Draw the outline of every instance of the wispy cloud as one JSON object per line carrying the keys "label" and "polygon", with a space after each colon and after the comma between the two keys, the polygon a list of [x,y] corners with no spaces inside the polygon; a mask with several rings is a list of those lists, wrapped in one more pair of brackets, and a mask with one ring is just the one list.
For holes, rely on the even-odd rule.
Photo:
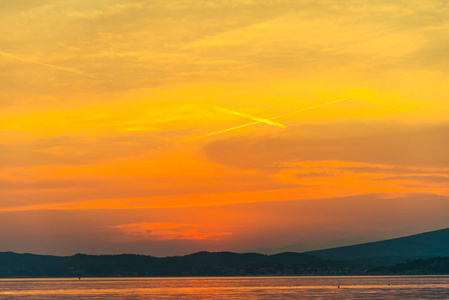
{"label": "wispy cloud", "polygon": [[113,230],[120,235],[120,240],[126,241],[139,240],[172,240],[187,239],[200,240],[220,236],[229,235],[232,233],[219,231],[217,227],[196,224],[184,223],[162,222],[152,223],[134,223],[111,226],[103,226],[104,228],[108,228]]}
{"label": "wispy cloud", "polygon": [[[391,166],[385,169],[386,174],[419,174],[421,168],[442,169],[446,172],[449,165],[449,160],[444,142],[448,140],[448,126],[427,127],[422,129],[411,126],[389,125],[383,126],[381,122],[374,126],[366,126],[364,131],[359,131],[360,123],[351,124],[332,124],[314,129],[321,135],[305,137],[296,131],[290,131],[288,136],[268,137],[233,137],[226,140],[213,141],[204,148],[206,153],[212,161],[233,166],[270,169],[279,163],[297,161],[340,161]],[[348,171],[382,174],[383,170],[357,169],[349,169]],[[231,148],[233,153],[238,152],[238,156],[229,155]],[[391,168],[401,168],[399,173]],[[443,172],[435,169],[435,173]]]}
{"label": "wispy cloud", "polygon": [[29,58],[27,58],[4,52],[0,52],[0,55],[12,59],[35,64],[54,69],[67,72],[73,73],[78,75],[87,77],[91,78],[95,78],[97,77],[91,74],[88,74],[79,70],[67,67],[50,64],[45,63]]}
{"label": "wispy cloud", "polygon": [[366,177],[360,178],[364,180],[375,181],[402,181],[400,182],[409,181],[414,181],[427,183],[444,184],[448,184],[449,182],[449,177],[445,176],[435,176],[429,175],[425,176],[419,175],[411,175],[407,176],[398,176],[376,177]]}

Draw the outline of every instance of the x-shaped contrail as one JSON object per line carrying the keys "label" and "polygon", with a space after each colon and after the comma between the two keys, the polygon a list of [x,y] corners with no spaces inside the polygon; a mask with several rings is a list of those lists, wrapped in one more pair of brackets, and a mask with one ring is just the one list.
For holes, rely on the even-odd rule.
{"label": "x-shaped contrail", "polygon": [[[218,131],[213,132],[200,136],[188,139],[189,140],[195,140],[222,133],[242,128],[261,123],[270,123],[266,121],[269,121],[286,116],[313,109],[321,107],[351,99],[350,97],[345,97],[347,98],[344,98],[328,102],[305,108],[296,110],[294,111],[275,116],[267,119],[261,119],[254,122],[249,123],[229,128]],[[276,123],[283,126],[279,127],[287,127],[278,123]],[[244,115],[244,114],[237,113],[240,115]],[[256,117],[250,117],[254,119]],[[246,115],[245,116],[249,117],[250,116]],[[272,125],[274,124],[269,124]]]}

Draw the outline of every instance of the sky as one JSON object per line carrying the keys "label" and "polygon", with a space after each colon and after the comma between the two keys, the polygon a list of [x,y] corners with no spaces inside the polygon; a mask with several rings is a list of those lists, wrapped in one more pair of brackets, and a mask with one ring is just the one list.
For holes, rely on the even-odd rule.
{"label": "sky", "polygon": [[0,241],[0,250],[54,255],[135,253],[159,256],[181,255],[199,251],[240,251],[359,238],[378,240],[449,227],[449,144],[449,4],[443,0],[356,1],[306,0],[147,0],[0,0]]}

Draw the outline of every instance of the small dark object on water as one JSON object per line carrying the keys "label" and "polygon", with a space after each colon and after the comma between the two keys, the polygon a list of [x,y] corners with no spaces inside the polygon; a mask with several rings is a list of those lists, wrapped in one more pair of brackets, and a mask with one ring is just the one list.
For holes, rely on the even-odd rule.
{"label": "small dark object on water", "polygon": [[80,280],[81,280],[80,276],[79,279]]}
{"label": "small dark object on water", "polygon": [[337,287],[340,288],[340,286]]}

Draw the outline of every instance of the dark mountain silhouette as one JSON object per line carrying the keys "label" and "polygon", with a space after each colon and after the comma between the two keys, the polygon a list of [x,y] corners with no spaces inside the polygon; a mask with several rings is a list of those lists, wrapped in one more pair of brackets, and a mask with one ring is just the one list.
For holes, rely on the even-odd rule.
{"label": "dark mountain silhouette", "polygon": [[318,250],[327,249],[345,246],[353,245],[370,242],[376,241],[380,240],[367,239],[361,238],[357,238],[353,239],[348,239],[334,240],[321,243],[313,244],[295,244],[283,247],[277,248],[258,249],[250,251],[240,252],[243,253],[259,253],[269,255],[287,252],[294,252],[303,253]]}
{"label": "dark mountain silhouette", "polygon": [[219,276],[242,275],[273,275],[280,274],[284,275],[325,274],[338,274],[349,271],[345,266],[337,262],[326,261],[309,255],[298,253],[284,253],[270,256],[254,253],[242,254],[227,252],[200,252],[189,255],[161,258],[149,256],[128,254],[116,255],[92,255],[78,254],[68,257],[47,256],[30,254],[20,254],[9,252],[0,253],[0,277],[109,277],[132,276]]}
{"label": "dark mountain silhouette", "polygon": [[95,255],[77,254],[73,256],[63,257],[45,255],[21,254],[10,252],[0,253],[0,277],[4,278],[25,277],[88,277],[179,276],[223,276],[266,275],[343,275],[374,274],[440,274],[449,272],[449,228],[395,239],[303,253],[288,252],[272,255],[266,255],[255,253],[247,253],[243,254],[228,252],[200,252],[188,255],[161,258],[152,256],[128,254],[114,255]]}
{"label": "dark mountain silhouette", "polygon": [[410,258],[427,258],[441,256],[449,256],[449,229],[443,229],[399,238],[348,246],[307,252],[304,253],[324,259],[328,259],[338,261],[350,260],[367,265],[376,266],[384,266],[402,262]]}
{"label": "dark mountain silhouette", "polygon": [[449,274],[449,257],[434,257],[427,259],[410,259],[406,262],[401,264],[397,264],[393,266],[376,268],[372,270],[370,270],[368,274],[375,275],[381,274],[382,275],[415,275],[438,274]]}

